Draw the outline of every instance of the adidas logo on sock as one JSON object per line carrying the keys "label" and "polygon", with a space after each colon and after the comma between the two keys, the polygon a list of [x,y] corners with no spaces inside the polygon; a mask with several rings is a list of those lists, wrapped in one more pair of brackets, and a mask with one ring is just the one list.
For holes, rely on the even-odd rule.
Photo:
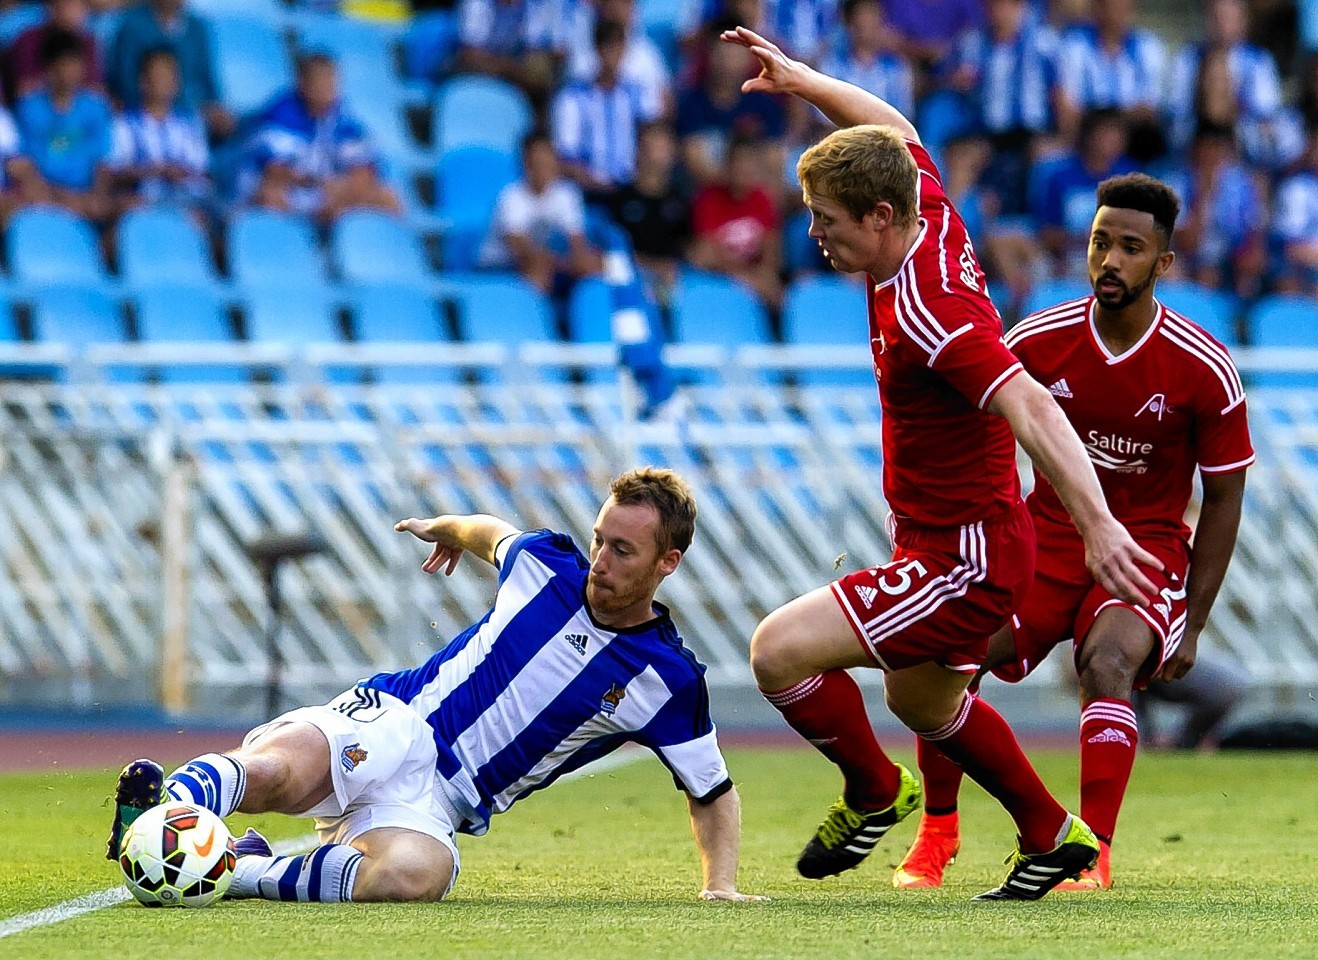
{"label": "adidas logo on sock", "polygon": [[878,592],[876,588],[865,586],[858,586],[855,591],[867,610],[871,608]]}
{"label": "adidas logo on sock", "polygon": [[1048,388],[1050,393],[1057,397],[1064,398],[1074,398],[1065,377],[1057,381]]}
{"label": "adidas logo on sock", "polygon": [[1087,743],[1119,743],[1128,747],[1131,745],[1128,737],[1122,731],[1110,727],[1088,739]]}

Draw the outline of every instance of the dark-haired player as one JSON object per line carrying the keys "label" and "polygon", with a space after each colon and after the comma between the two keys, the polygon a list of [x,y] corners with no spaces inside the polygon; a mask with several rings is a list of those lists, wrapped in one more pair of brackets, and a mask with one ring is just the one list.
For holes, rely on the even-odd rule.
{"label": "dark-haired player", "polygon": [[[1110,847],[1118,812],[1133,765],[1138,734],[1131,692],[1153,678],[1177,680],[1195,664],[1198,639],[1218,592],[1235,545],[1247,468],[1254,460],[1241,381],[1227,350],[1204,330],[1154,299],[1154,285],[1173,263],[1170,241],[1180,205],[1172,189],[1142,173],[1108,179],[1101,184],[1088,247],[1088,268],[1094,294],[1033,314],[1004,338],[1031,376],[1050,390],[1087,448],[1112,511],[1143,547],[1162,561],[1163,570],[1147,570],[1157,589],[1148,607],[1133,606],[1096,584],[1086,568],[1084,544],[1048,480],[1036,471],[1036,488],[1027,501],[1038,536],[1037,567],[1033,583],[1012,623],[993,636],[985,669],[1012,683],[1029,674],[1056,645],[1072,638],[1080,686],[1080,811],[1102,845],[1098,865],[1058,889],[1108,889],[1111,885]],[[917,744],[925,786],[925,810],[916,840],[892,879],[896,887],[937,887],[960,845],[956,805],[962,770],[923,738]],[[1203,505],[1194,540],[1183,520],[1197,467],[1203,484]]]}

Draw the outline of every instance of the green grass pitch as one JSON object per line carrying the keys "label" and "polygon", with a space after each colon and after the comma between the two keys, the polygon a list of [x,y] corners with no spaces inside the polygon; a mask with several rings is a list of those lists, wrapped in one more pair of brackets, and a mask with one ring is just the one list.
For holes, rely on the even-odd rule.
{"label": "green grass pitch", "polygon": [[[1115,851],[1116,889],[1106,894],[1053,894],[1039,904],[972,904],[968,898],[1000,881],[1011,842],[1011,822],[977,787],[968,787],[963,798],[964,851],[941,891],[896,892],[889,887],[890,872],[914,832],[911,822],[899,826],[859,870],[820,884],[795,877],[793,859],[838,788],[825,761],[805,750],[732,750],[728,758],[743,797],[742,889],[772,896],[770,904],[710,904],[697,901],[698,869],[685,809],[666,772],[652,759],[554,787],[497,820],[489,837],[462,839],[463,875],[449,901],[430,905],[290,905],[256,902],[224,903],[205,911],[147,910],[129,902],[0,939],[0,958],[298,958],[571,958],[912,958],[1318,958],[1318,820],[1313,811],[1318,762],[1312,754],[1143,755],[1137,764]],[[119,874],[101,855],[113,770],[100,773],[11,774],[0,778],[0,921],[112,886]],[[1041,773],[1073,804],[1076,764],[1072,753],[1037,753]],[[278,817],[234,818],[235,833],[252,821],[275,839],[305,834],[304,822]]]}

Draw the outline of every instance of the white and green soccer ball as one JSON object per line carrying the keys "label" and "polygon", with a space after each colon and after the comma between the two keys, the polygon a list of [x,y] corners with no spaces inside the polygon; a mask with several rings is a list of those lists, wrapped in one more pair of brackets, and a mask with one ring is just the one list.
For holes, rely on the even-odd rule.
{"label": "white and green soccer ball", "polygon": [[186,803],[167,800],[162,804],[145,811],[129,827],[121,844],[119,862],[128,889],[138,901],[147,906],[205,907],[222,897],[230,885],[236,860],[232,837],[222,820],[209,810]]}

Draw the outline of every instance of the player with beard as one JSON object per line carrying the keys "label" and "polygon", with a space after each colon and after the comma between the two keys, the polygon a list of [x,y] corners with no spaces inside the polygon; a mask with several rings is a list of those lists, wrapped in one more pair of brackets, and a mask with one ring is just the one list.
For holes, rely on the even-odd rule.
{"label": "player with beard", "polygon": [[[1080,692],[1080,812],[1101,841],[1099,864],[1058,889],[1097,890],[1111,887],[1111,844],[1117,817],[1134,762],[1138,733],[1131,693],[1152,679],[1177,680],[1194,666],[1198,643],[1234,550],[1248,466],[1254,461],[1241,379],[1225,347],[1197,325],[1157,301],[1154,287],[1175,260],[1169,247],[1180,203],[1167,184],[1138,173],[1107,179],[1099,187],[1088,247],[1088,270],[1094,294],[1031,315],[1004,338],[1032,378],[1048,388],[1085,444],[1112,513],[1164,567],[1147,571],[1157,588],[1148,607],[1133,606],[1096,584],[1085,567],[1083,542],[1046,477],[1035,471],[1035,489],[1027,500],[1038,538],[1037,566],[1033,583],[1012,622],[993,636],[983,671],[1015,683],[1030,673],[1056,645],[1072,639]],[[934,745],[922,738],[917,749],[925,786],[925,810],[915,842],[893,877],[898,888],[939,886],[960,845],[957,799],[963,771]],[[1197,468],[1204,500],[1194,537],[1184,520]]]}
{"label": "player with beard", "polygon": [[688,485],[672,471],[645,467],[616,477],[596,520],[587,560],[567,535],[546,530],[522,532],[497,517],[478,515],[403,520],[394,528],[435,545],[421,569],[451,574],[465,551],[497,567],[500,582],[492,610],[418,668],[366,678],[327,705],[297,709],[253,730],[235,752],[199,756],[164,778],[162,767],[148,760],[133,761],[119,777],[108,856],[117,859],[122,833],[145,808],[173,800],[203,806],[217,814],[274,812],[314,818],[321,845],[303,856],[277,856],[255,830],[235,842],[239,856],[228,897],[288,901],[428,901],[442,899],[457,879],[459,859],[453,833],[484,834],[493,814],[631,740],[657,754],[686,796],[703,872],[702,900],[759,900],[736,892],[741,810],[710,720],[704,668],[684,646],[666,607],[653,599],[662,581],[676,570],[695,533],[696,505]]}

